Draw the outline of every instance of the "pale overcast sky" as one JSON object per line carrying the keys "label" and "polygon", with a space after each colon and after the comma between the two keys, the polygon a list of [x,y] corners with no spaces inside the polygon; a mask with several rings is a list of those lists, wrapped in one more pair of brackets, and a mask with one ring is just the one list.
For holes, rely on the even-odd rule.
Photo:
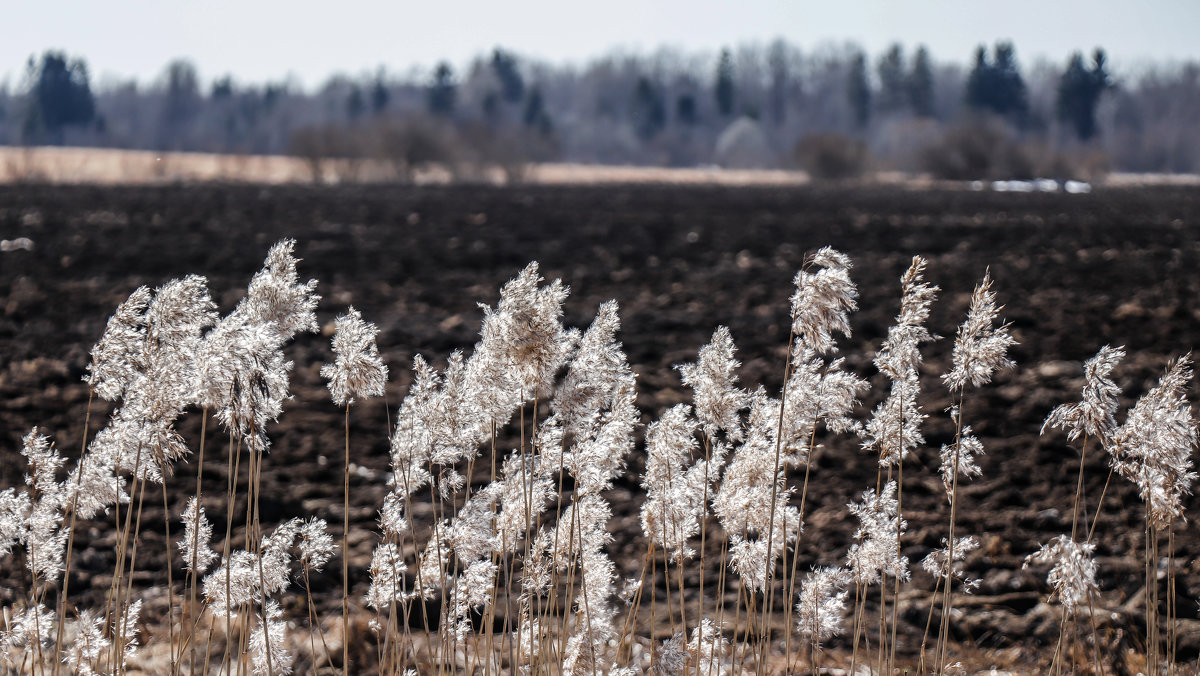
{"label": "pale overcast sky", "polygon": [[228,72],[241,82],[261,82],[291,75],[307,88],[317,87],[333,73],[358,74],[382,66],[400,74],[415,66],[430,67],[443,58],[460,67],[498,44],[538,60],[579,63],[614,50],[648,52],[662,45],[715,53],[721,46],[783,38],[805,50],[830,42],[855,41],[874,55],[896,40],[908,45],[927,44],[936,60],[968,62],[976,44],[1013,39],[1020,61],[1028,66],[1040,57],[1061,63],[1072,50],[1105,46],[1116,69],[1134,69],[1152,62],[1200,60],[1200,0],[836,0],[595,0],[585,3],[566,0],[446,0],[422,3],[355,0],[207,0],[126,0],[115,2],[88,0],[8,0],[0,14],[0,83],[18,86],[28,57],[54,47],[87,59],[95,82],[132,77],[146,83],[157,78],[168,61],[182,56],[193,60],[205,82]]}

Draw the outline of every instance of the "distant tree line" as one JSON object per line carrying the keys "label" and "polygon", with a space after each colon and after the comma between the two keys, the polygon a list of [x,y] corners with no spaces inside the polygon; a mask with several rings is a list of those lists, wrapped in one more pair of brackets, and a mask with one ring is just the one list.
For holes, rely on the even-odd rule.
{"label": "distant tree line", "polygon": [[383,69],[357,77],[337,76],[311,92],[285,81],[248,86],[227,75],[205,83],[188,60],[171,62],[154,83],[127,82],[95,88],[84,58],[53,51],[29,59],[22,83],[0,85],[0,144],[73,145],[230,153],[294,154],[309,159],[319,178],[321,163],[336,157],[348,168],[365,159],[386,160],[403,180],[425,164],[501,167],[514,176],[528,162],[552,160],[680,166],[802,166],[819,175],[842,178],[870,169],[925,171],[951,178],[1029,175],[1093,174],[1104,170],[1198,172],[1200,163],[1200,64],[1171,65],[1119,76],[1111,72],[1103,49],[1071,55],[1066,64],[1023,67],[1011,42],[979,47],[968,66],[936,61],[923,45],[909,51],[897,43],[874,58],[851,44],[808,51],[777,41],[724,49],[709,55],[667,51],[600,58],[579,69],[532,61],[500,47],[476,59],[461,73],[445,61],[420,74],[400,77]]}

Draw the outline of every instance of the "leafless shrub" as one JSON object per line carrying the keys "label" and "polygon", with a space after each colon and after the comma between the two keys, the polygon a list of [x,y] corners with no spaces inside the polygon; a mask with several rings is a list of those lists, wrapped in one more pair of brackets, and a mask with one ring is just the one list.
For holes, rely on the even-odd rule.
{"label": "leafless shrub", "polygon": [[794,148],[793,154],[796,160],[813,178],[823,180],[841,180],[859,177],[865,172],[869,163],[869,153],[863,142],[835,132],[826,132],[807,136],[799,140]]}
{"label": "leafless shrub", "polygon": [[395,179],[407,183],[413,182],[418,173],[440,166],[445,167],[453,166],[459,159],[459,148],[453,128],[445,122],[420,115],[412,115],[401,118],[380,120],[372,129],[371,136],[376,156],[389,165]]}

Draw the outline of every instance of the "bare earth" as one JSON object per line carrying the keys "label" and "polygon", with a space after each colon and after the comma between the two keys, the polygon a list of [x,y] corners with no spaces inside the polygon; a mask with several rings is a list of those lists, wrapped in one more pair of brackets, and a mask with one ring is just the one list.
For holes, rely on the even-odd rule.
{"label": "bare earth", "polygon": [[[1130,354],[1114,373],[1126,408],[1153,383],[1170,357],[1192,351],[1200,334],[1200,190],[1190,186],[1095,190],[1087,195],[982,192],[898,186],[824,187],[781,180],[775,186],[319,186],[280,185],[0,186],[0,240],[29,242],[0,253],[0,488],[21,484],[20,438],[37,424],[72,458],[78,453],[88,399],[80,377],[110,312],[135,288],[191,273],[206,275],[223,312],[232,309],[273,241],[295,237],[302,276],[320,279],[320,320],[326,326],[351,303],[381,328],[379,344],[393,375],[385,401],[366,402],[353,413],[351,576],[357,599],[366,588],[366,564],[376,541],[374,519],[386,489],[388,417],[405,393],[415,352],[441,365],[453,348],[471,348],[482,316],[475,302],[495,303],[498,287],[533,259],[572,287],[565,320],[585,327],[599,303],[614,297],[620,304],[625,346],[638,379],[644,422],[686,397],[671,365],[692,360],[718,323],[729,326],[740,350],[742,382],[777,392],[784,357],[791,281],[806,252],[828,244],[849,253],[862,294],[852,337],[842,347],[850,368],[872,380],[874,390],[858,414],[864,417],[884,391],[870,360],[898,309],[899,278],[915,253],[929,258],[928,279],[944,289],[930,322],[935,333],[952,336],[966,309],[971,289],[989,266],[1016,340],[1016,369],[968,396],[964,415],[986,446],[982,477],[964,487],[958,528],[984,542],[966,566],[983,584],[952,625],[956,651],[973,667],[1007,666],[1034,673],[1054,649],[1058,612],[1047,605],[1044,571],[1022,570],[1023,558],[1053,536],[1069,531],[1078,454],[1061,435],[1038,436],[1043,419],[1056,404],[1078,400],[1083,361],[1104,344],[1125,345]],[[313,514],[341,523],[341,413],[330,403],[317,369],[331,358],[327,336],[305,335],[290,346],[294,396],[271,435],[274,445],[264,467],[263,521]],[[1100,593],[1097,610],[1100,638],[1117,674],[1140,645],[1142,514],[1135,489],[1115,480],[1102,507],[1097,529]],[[876,481],[875,463],[851,438],[829,438],[815,460],[808,521],[800,546],[800,568],[842,561],[855,527],[844,506]],[[923,380],[927,445],[905,472],[906,555],[917,562],[946,535],[947,505],[936,470],[938,448],[954,435],[944,410],[951,402],[937,378],[948,366],[951,338],[930,345]],[[1200,594],[1200,539],[1191,523],[1176,532],[1181,658],[1195,663],[1200,646],[1196,599]],[[101,521],[79,529],[71,600],[93,606],[102,597],[113,561],[111,527]],[[613,490],[612,554],[624,575],[636,576],[645,545],[636,522],[642,457],[635,453],[628,478]],[[920,572],[901,594],[901,649],[911,659],[925,624],[932,579]],[[163,510],[147,501],[136,584],[164,583]],[[168,486],[174,524],[194,481],[194,462],[184,464]],[[1103,456],[1089,452],[1085,479],[1091,515],[1108,473]],[[216,443],[205,463],[206,492],[220,496],[226,484],[223,451]],[[21,568],[0,564],[0,605],[23,587]],[[340,576],[328,573],[313,579],[329,610],[337,607]],[[287,159],[249,157],[246,164],[274,176],[287,176]],[[198,447],[199,413],[191,413],[180,426],[185,438]],[[148,601],[147,622],[165,612],[161,593]],[[711,568],[719,557],[714,535],[704,559]],[[84,162],[78,171],[115,171],[114,166]],[[103,423],[104,406],[92,411],[91,434]],[[111,152],[107,157],[140,161],[146,156]],[[688,568],[688,587],[696,588],[699,567]],[[835,658],[849,640],[832,641]],[[1193,517],[1200,500],[1188,498]]]}

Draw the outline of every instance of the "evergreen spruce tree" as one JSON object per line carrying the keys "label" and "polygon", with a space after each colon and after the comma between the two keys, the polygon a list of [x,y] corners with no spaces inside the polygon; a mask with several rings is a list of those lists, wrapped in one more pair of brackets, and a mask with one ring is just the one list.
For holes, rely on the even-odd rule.
{"label": "evergreen spruce tree", "polygon": [[717,65],[714,93],[719,114],[725,118],[733,114],[735,98],[734,79],[734,67],[731,52],[727,48],[722,50]]}
{"label": "evergreen spruce tree", "polygon": [[861,129],[866,127],[870,119],[871,93],[867,71],[865,55],[860,52],[853,59],[850,68],[847,85],[847,94],[856,125]]}
{"label": "evergreen spruce tree", "polygon": [[977,49],[974,67],[968,77],[966,92],[966,103],[971,108],[994,113],[1022,126],[1025,122],[1028,114],[1028,96],[1026,87],[1015,58],[1015,49],[1011,42],[1000,42],[994,47],[994,60],[988,61],[986,50],[982,45]]}
{"label": "evergreen spruce tree", "polygon": [[695,125],[698,121],[695,96],[690,93],[684,93],[677,96],[675,108],[675,118],[679,123],[689,126]]}
{"label": "evergreen spruce tree", "polygon": [[506,103],[517,103],[523,100],[525,93],[525,84],[518,65],[517,58],[513,55],[497,47],[493,53],[491,65],[500,85],[500,95]]}
{"label": "evergreen spruce tree", "polygon": [[372,113],[377,115],[383,112],[388,106],[390,99],[390,94],[385,82],[382,70],[377,75],[372,85],[371,98],[371,105]]}
{"label": "evergreen spruce tree", "polygon": [[633,96],[631,111],[634,129],[640,138],[647,140],[656,135],[665,126],[666,116],[665,106],[662,97],[656,86],[646,76],[641,76],[638,80]]}
{"label": "evergreen spruce tree", "polygon": [[29,105],[24,122],[24,133],[27,140],[62,144],[64,129],[69,126],[85,125],[93,121],[96,114],[94,97],[90,89],[88,67],[83,59],[69,59],[64,52],[47,51],[38,62],[31,57],[28,63],[29,78],[31,88],[28,94]]}
{"label": "evergreen spruce tree", "polygon": [[456,102],[457,88],[452,68],[447,62],[441,62],[435,70],[432,81],[427,90],[427,102],[429,111],[436,116],[449,117],[453,115]]}
{"label": "evergreen spruce tree", "polygon": [[1094,137],[1098,130],[1096,120],[1096,109],[1100,98],[1105,91],[1113,86],[1106,68],[1106,55],[1102,49],[1097,49],[1094,54],[1091,69],[1087,68],[1080,53],[1073,54],[1060,80],[1057,92],[1057,115],[1060,120],[1070,125],[1076,136],[1083,141],[1087,141]]}
{"label": "evergreen spruce tree", "polygon": [[912,68],[907,77],[906,86],[909,104],[915,115],[923,117],[932,117],[934,112],[934,94],[932,69],[928,51],[925,46],[919,46],[913,61]]}
{"label": "evergreen spruce tree", "polygon": [[525,102],[522,118],[524,124],[544,136],[550,136],[553,131],[553,124],[545,105],[543,96],[539,86],[531,87]]}
{"label": "evergreen spruce tree", "polygon": [[907,92],[903,50],[900,44],[894,44],[879,58],[877,69],[880,85],[878,100],[878,108],[883,111],[894,111],[902,109],[906,104],[908,99]]}

